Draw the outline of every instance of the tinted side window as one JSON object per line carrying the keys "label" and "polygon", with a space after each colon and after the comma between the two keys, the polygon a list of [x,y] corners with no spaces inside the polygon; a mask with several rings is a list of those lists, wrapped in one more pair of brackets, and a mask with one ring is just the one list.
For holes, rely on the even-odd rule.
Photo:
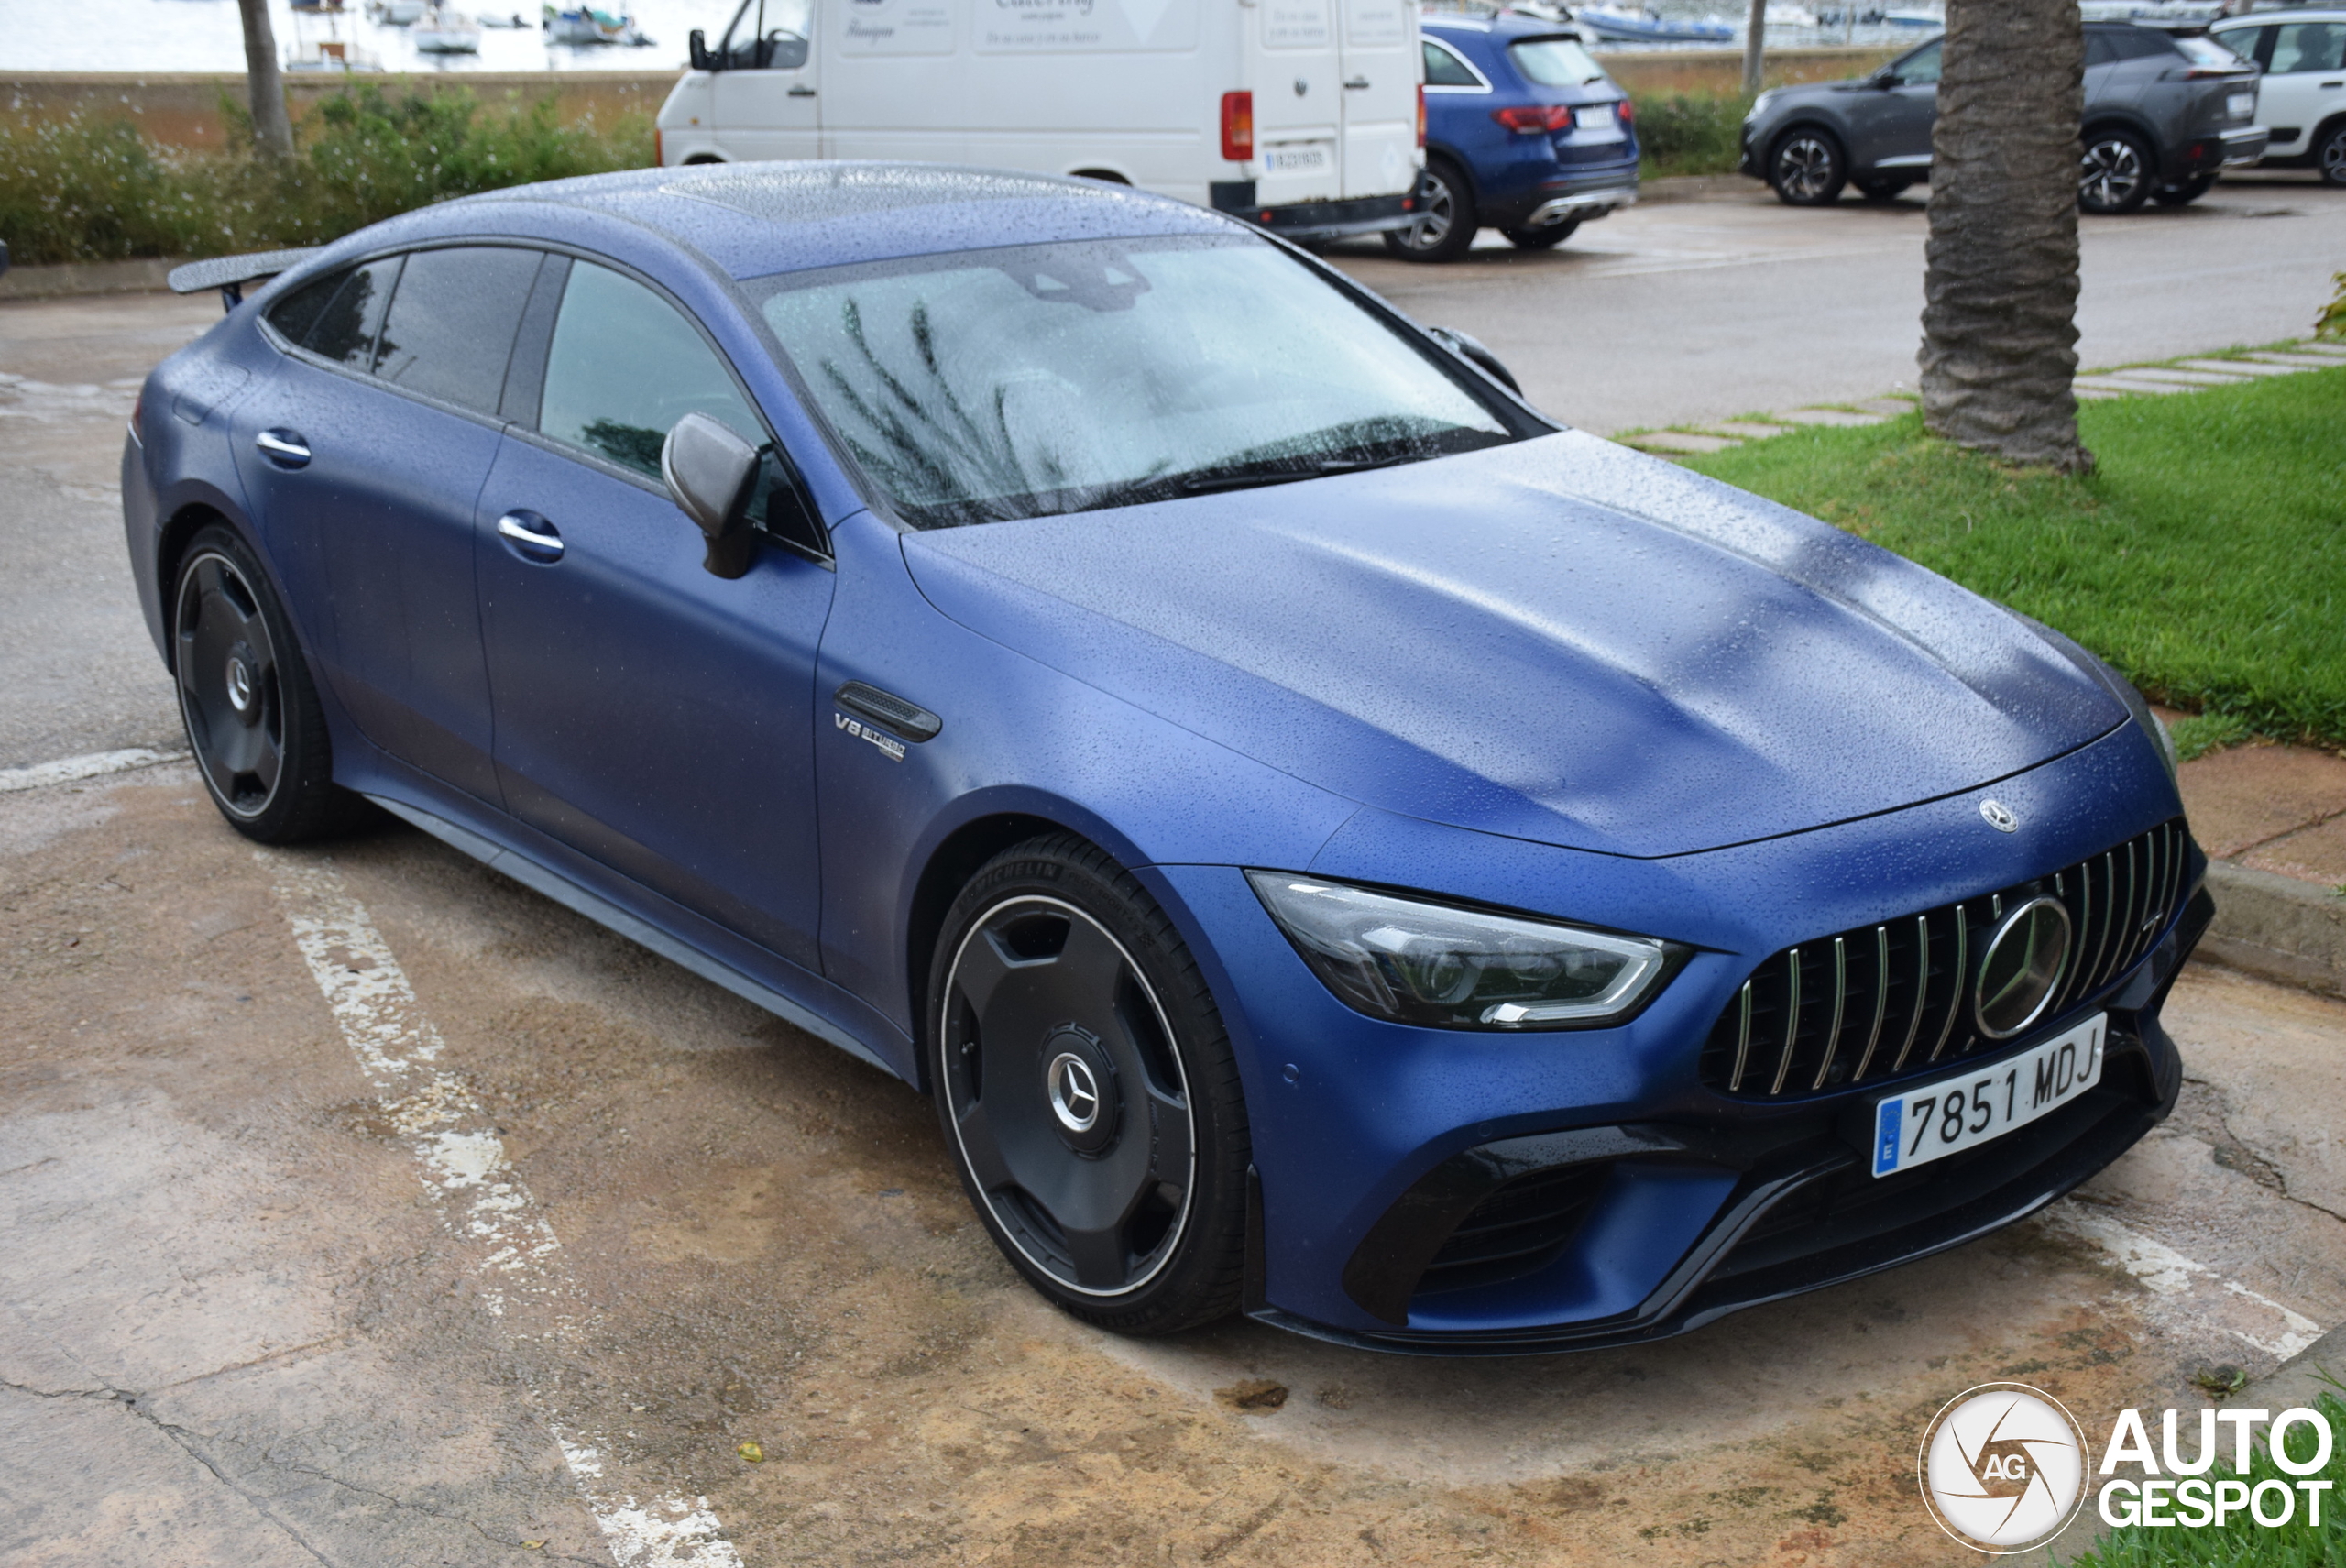
{"label": "tinted side window", "polygon": [[408,256],[374,356],[379,376],[396,385],[489,415],[496,411],[515,333],[542,254],[514,247],[471,247],[420,251]]}
{"label": "tinted side window", "polygon": [[2269,68],[2275,73],[2339,71],[2346,58],[2346,23],[2293,23],[2278,27]]}
{"label": "tinted side window", "polygon": [[268,317],[272,326],[291,343],[304,345],[334,294],[348,278],[347,270],[333,272],[304,284],[270,307]]}
{"label": "tinted side window", "polygon": [[2172,55],[2176,52],[2174,44],[2164,35],[2143,28],[2130,26],[2112,29],[2107,36],[2110,40],[2117,59],[2126,60]]}
{"label": "tinted side window", "polygon": [[302,287],[271,308],[269,321],[291,343],[361,371],[373,368],[373,351],[385,310],[399,273],[400,258],[386,258],[339,272]]}
{"label": "tinted side window", "polygon": [[2117,57],[2106,36],[2099,32],[2087,34],[2085,62],[2087,69],[2113,62]]}
{"label": "tinted side window", "polygon": [[1902,84],[1935,84],[1940,81],[1942,72],[1942,45],[1934,42],[1899,62],[1896,68]]}
{"label": "tinted side window", "polygon": [[571,269],[549,349],[539,422],[542,433],[654,478],[660,476],[660,451],[670,430],[686,413],[696,411],[714,417],[755,444],[765,441],[763,427],[741,397],[724,365],[687,318],[654,291],[608,269],[579,261]]}
{"label": "tinted side window", "polygon": [[1447,48],[1431,41],[1422,44],[1426,86],[1479,87],[1481,83],[1471,70]]}

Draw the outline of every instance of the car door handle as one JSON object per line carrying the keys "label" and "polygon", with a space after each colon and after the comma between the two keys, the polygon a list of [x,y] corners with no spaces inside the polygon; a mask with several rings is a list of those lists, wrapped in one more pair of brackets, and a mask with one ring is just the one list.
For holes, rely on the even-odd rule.
{"label": "car door handle", "polygon": [[256,447],[272,462],[282,468],[298,469],[306,466],[312,459],[312,452],[303,436],[293,431],[279,428],[260,431],[256,438]]}
{"label": "car door handle", "polygon": [[1355,76],[1343,82],[1343,85],[1345,90],[1367,90],[1372,84],[1365,76]]}
{"label": "car door handle", "polygon": [[790,86],[786,95],[798,98],[810,98],[817,95],[817,89],[801,84]]}
{"label": "car door handle", "polygon": [[563,556],[565,546],[558,532],[550,521],[539,514],[525,510],[513,510],[499,518],[497,531],[517,555],[536,564],[553,564]]}

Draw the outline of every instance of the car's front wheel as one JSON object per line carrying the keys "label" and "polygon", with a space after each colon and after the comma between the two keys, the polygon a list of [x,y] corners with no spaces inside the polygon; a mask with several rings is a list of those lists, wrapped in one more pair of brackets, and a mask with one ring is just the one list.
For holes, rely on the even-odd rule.
{"label": "car's front wheel", "polygon": [[2085,142],[2080,163],[2079,203],[2084,211],[2102,215],[2130,213],[2141,208],[2154,188],[2153,159],[2147,146],[2131,132],[2106,130],[2089,134]]}
{"label": "car's front wheel", "polygon": [[1570,218],[1536,228],[1516,227],[1502,228],[1501,233],[1516,248],[1529,250],[1542,250],[1553,248],[1571,236],[1580,225],[1582,219]]}
{"label": "car's front wheel", "polygon": [[202,776],[219,811],[238,832],[261,843],[296,842],[345,827],[363,806],[333,782],[330,744],[323,711],[292,628],[252,552],[227,526],[212,525],[196,533],[180,561],[170,602],[173,667],[183,725]]}
{"label": "car's front wheel", "polygon": [[2189,204],[2207,193],[2216,181],[2215,174],[2207,174],[2185,181],[2160,186],[2153,193],[2153,199],[2164,206],[2179,208]]}
{"label": "car's front wheel", "polygon": [[930,1069],[945,1137],[980,1217],[1010,1263],[1039,1291],[1071,1314],[1117,1332],[1160,1335],[1221,1318],[1238,1305],[1244,1283],[1249,1140],[1244,1102],[1227,1035],[1202,976],[1167,916],[1135,879],[1101,850],[1069,834],[1018,844],[986,863],[949,910],[930,970]]}
{"label": "car's front wheel", "polygon": [[1847,160],[1838,141],[1829,133],[1814,127],[1798,127],[1779,139],[1770,156],[1768,167],[1769,182],[1782,202],[1798,206],[1829,205],[1838,200],[1847,181]]}
{"label": "car's front wheel", "polygon": [[1409,225],[1384,233],[1384,243],[1393,254],[1413,261],[1434,263],[1454,260],[1470,249],[1480,224],[1473,190],[1463,170],[1448,159],[1436,156],[1428,159],[1417,193],[1417,203]]}
{"label": "car's front wheel", "polygon": [[2335,187],[2346,187],[2346,120],[2330,126],[2321,135],[2314,150],[2314,166],[2323,182]]}

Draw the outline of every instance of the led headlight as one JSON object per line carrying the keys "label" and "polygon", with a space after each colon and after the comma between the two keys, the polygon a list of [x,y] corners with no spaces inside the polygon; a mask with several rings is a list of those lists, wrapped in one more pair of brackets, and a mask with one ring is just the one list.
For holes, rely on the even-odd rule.
{"label": "led headlight", "polygon": [[1309,966],[1339,999],[1361,1013],[1406,1024],[1457,1029],[1530,1029],[1598,1026],[1620,1021],[1642,1005],[1686,950],[1671,943],[1406,898],[1295,873],[1251,871],[1246,874],[1269,913]]}

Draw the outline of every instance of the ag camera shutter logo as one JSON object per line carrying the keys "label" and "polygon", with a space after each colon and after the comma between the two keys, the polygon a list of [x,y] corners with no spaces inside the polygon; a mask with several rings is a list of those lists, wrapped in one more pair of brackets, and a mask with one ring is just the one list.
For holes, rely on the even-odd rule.
{"label": "ag camera shutter logo", "polygon": [[1924,1434],[1918,1464],[1922,1494],[1934,1519],[1953,1539],[1981,1552],[2001,1555],[2029,1551],[2055,1538],[2075,1519],[2084,1501],[2090,1460],[2083,1431],[2064,1406],[2039,1389],[2014,1383],[1990,1383],[1965,1391],[1942,1409]]}

